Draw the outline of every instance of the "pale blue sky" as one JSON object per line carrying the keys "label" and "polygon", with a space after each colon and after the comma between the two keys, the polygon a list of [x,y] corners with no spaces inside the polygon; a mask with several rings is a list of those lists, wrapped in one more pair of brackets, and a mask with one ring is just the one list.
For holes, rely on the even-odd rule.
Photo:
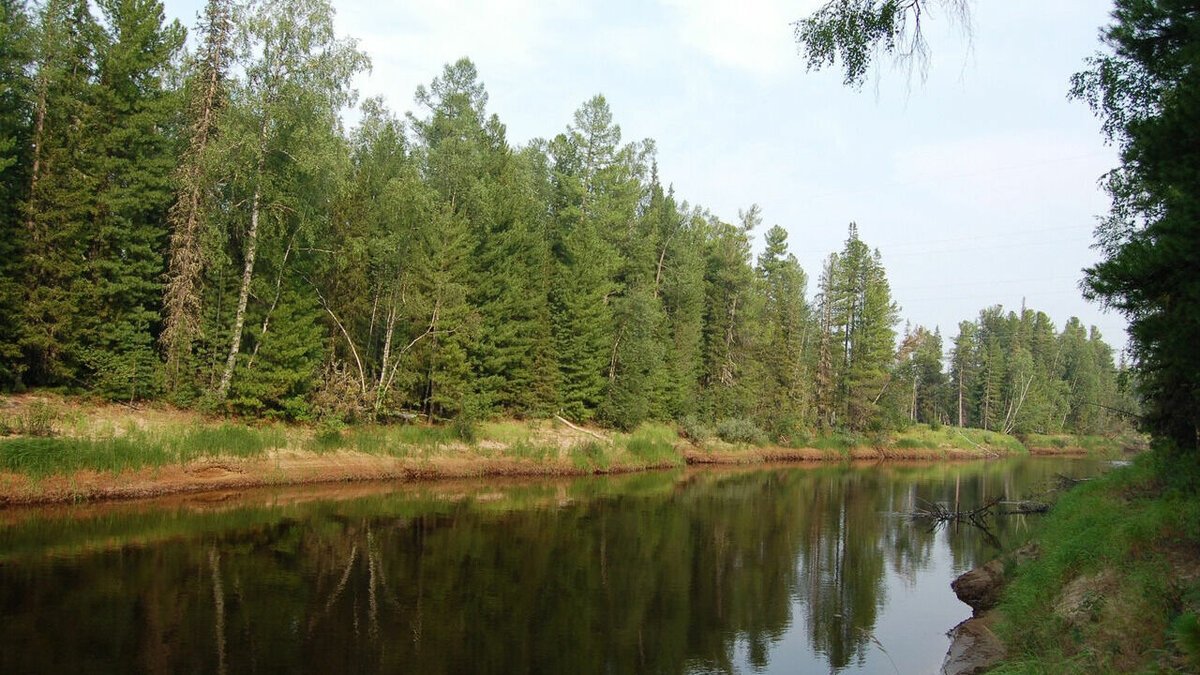
{"label": "pale blue sky", "polygon": [[[1112,3],[1102,0],[975,2],[970,44],[939,15],[926,23],[933,57],[924,82],[887,66],[859,92],[844,88],[839,72],[806,73],[788,24],[822,3],[813,0],[651,1],[371,2],[336,0],[338,32],[356,39],[373,60],[373,71],[357,83],[363,96],[381,95],[398,114],[413,109],[413,90],[439,74],[444,64],[466,55],[474,61],[490,96],[489,108],[508,126],[509,141],[517,145],[563,131],[576,107],[596,93],[605,94],[626,140],[655,139],[662,180],[674,184],[677,196],[735,223],[738,210],[757,202],[763,209],[764,228],[778,223],[789,231],[789,245],[809,274],[811,297],[823,258],[841,247],[852,219],[866,244],[879,248],[902,316],[917,325],[940,326],[948,345],[962,319],[972,319],[988,304],[1017,310],[1022,302],[1048,313],[1060,328],[1070,315],[1099,327],[1108,342],[1119,347],[1125,342],[1123,318],[1084,301],[1077,290],[1082,268],[1097,260],[1090,247],[1092,228],[1109,203],[1096,181],[1118,161],[1116,151],[1102,142],[1098,124],[1084,104],[1066,100],[1070,77],[1098,47],[1098,27],[1107,22]],[[167,14],[192,26],[199,0],[166,0]]]}

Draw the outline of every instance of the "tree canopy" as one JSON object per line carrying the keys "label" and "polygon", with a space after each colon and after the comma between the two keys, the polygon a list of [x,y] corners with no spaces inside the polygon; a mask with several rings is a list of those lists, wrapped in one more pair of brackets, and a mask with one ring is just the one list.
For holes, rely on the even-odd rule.
{"label": "tree canopy", "polygon": [[[605,96],[585,99],[558,132],[518,147],[509,143],[504,123],[488,109],[488,90],[469,58],[449,64],[415,92],[413,113],[397,115],[379,98],[357,103],[351,81],[369,65],[353,41],[337,35],[328,2],[209,0],[199,23],[196,52],[183,54],[183,31],[154,0],[50,1],[32,10],[17,0],[1,0],[0,195],[0,386],[10,391],[44,386],[120,400],[159,399],[216,412],[322,422],[413,419],[469,425],[487,417],[556,415],[625,429],[658,419],[736,439],[802,443],[818,429],[874,434],[911,424],[971,424],[1004,431],[1110,431],[1117,422],[1081,405],[1120,405],[1111,348],[1072,319],[1059,332],[1045,314],[989,309],[962,325],[947,373],[939,327],[903,326],[880,252],[851,224],[844,244],[809,281],[783,225],[766,226],[759,206],[744,208],[734,223],[678,198],[659,170],[654,141],[626,139]],[[925,10],[914,2],[888,5],[913,21]],[[344,129],[341,113],[359,104],[356,127]]]}

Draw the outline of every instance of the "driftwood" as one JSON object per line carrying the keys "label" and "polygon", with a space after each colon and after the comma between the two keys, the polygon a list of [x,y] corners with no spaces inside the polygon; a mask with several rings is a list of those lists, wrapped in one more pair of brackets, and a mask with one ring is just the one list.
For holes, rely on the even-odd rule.
{"label": "driftwood", "polygon": [[602,441],[607,442],[608,439],[596,433],[576,425],[559,415],[555,415],[555,419],[561,422],[570,428],[576,431],[587,434]]}
{"label": "driftwood", "polygon": [[1048,511],[1051,506],[1047,503],[1030,500],[1016,502],[1014,501],[1003,501],[999,504],[1006,506],[1015,506],[1015,508],[1007,508],[1002,511],[998,511],[999,514],[1004,515],[1033,514],[1044,513]]}
{"label": "driftwood", "polygon": [[1073,478],[1060,473],[1055,476],[1058,490],[1064,490],[1069,489],[1081,483],[1091,480],[1090,478]]}
{"label": "driftwood", "polygon": [[927,508],[916,509],[909,513],[909,517],[915,520],[928,520],[937,523],[965,522],[982,527],[984,519],[991,515],[995,506],[1001,502],[1002,497],[997,497],[977,508],[965,511],[954,511],[949,509],[941,504],[935,503],[923,502]]}

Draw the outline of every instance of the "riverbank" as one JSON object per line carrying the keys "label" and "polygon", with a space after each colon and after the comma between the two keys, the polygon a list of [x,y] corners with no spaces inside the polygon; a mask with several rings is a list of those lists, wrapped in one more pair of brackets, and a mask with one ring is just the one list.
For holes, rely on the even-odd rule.
{"label": "riverbank", "polygon": [[0,505],[137,498],[167,494],[268,486],[375,480],[421,480],[489,476],[559,476],[630,472],[695,464],[753,464],[783,461],[896,460],[900,459],[963,460],[1026,454],[1086,454],[1116,456],[1128,450],[1129,441],[1064,437],[1026,447],[1019,439],[996,432],[920,425],[892,434],[863,437],[836,434],[800,439],[788,446],[733,442],[715,436],[686,438],[672,426],[648,423],[629,433],[581,427],[555,419],[484,422],[470,427],[410,425],[333,427],[219,419],[168,407],[137,407],[96,403],[42,394],[0,398]]}
{"label": "riverbank", "polygon": [[1060,497],[1035,529],[1032,546],[992,563],[1003,572],[1005,586],[994,609],[972,619],[985,622],[989,640],[977,641],[985,649],[1004,653],[989,673],[1200,672],[1200,496],[1166,488],[1153,467],[1154,457],[1148,454],[1138,457],[1132,465],[1079,485]]}

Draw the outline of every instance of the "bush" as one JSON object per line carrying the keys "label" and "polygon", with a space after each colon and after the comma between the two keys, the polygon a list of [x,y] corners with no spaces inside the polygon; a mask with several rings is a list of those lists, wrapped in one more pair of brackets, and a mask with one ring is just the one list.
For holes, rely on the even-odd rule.
{"label": "bush", "polygon": [[51,437],[57,435],[57,428],[61,415],[57,408],[42,401],[35,401],[14,419],[10,426],[17,434],[36,437]]}
{"label": "bush", "polygon": [[679,422],[679,432],[683,437],[696,444],[702,443],[713,437],[714,433],[711,427],[705,424],[693,415],[689,415],[682,418]]}
{"label": "bush", "polygon": [[761,446],[767,442],[767,435],[753,421],[742,418],[728,418],[720,422],[717,427],[717,435],[723,440],[730,443],[748,443]]}

